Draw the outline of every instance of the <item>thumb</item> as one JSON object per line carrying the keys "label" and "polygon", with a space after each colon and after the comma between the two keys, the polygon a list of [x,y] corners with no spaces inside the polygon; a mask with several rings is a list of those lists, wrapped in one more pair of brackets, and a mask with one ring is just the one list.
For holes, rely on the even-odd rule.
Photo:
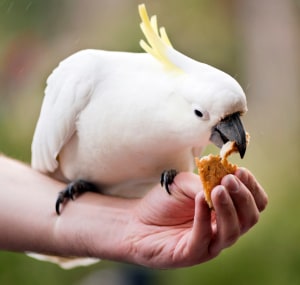
{"label": "thumb", "polygon": [[180,172],[175,178],[173,182],[170,186],[170,191],[172,195],[183,194],[188,197],[194,200],[196,196],[199,192],[203,192],[203,188],[199,176],[193,173],[187,172]]}

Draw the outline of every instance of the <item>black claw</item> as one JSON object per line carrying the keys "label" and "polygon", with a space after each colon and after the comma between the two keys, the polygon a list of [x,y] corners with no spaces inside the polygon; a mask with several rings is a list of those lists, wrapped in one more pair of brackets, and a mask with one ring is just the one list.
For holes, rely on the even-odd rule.
{"label": "black claw", "polygon": [[98,192],[96,186],[91,183],[81,180],[77,180],[77,181],[69,183],[66,188],[62,191],[58,193],[58,196],[55,205],[55,209],[57,214],[60,215],[60,206],[64,201],[69,199],[74,200],[74,196],[75,197],[82,193],[87,192]]}
{"label": "black claw", "polygon": [[60,191],[62,192],[59,192],[58,197],[56,201],[55,207],[57,215],[60,215],[60,204],[62,204],[64,200],[64,199],[63,195],[64,191]]}
{"label": "black claw", "polygon": [[176,175],[177,175],[177,171],[175,169],[171,169],[169,170],[165,170],[161,175],[161,181],[160,179],[161,186],[165,188],[168,194],[171,194],[169,187],[173,182]]}

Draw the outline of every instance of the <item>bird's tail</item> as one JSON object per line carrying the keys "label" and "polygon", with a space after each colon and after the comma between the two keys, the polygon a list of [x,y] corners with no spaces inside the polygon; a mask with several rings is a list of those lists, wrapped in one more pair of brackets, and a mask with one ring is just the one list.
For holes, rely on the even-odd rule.
{"label": "bird's tail", "polygon": [[66,269],[70,269],[81,266],[88,266],[96,263],[100,261],[100,259],[94,258],[83,258],[73,257],[75,258],[70,257],[70,258],[47,255],[40,254],[28,252],[27,255],[38,260],[43,261],[51,262],[56,264],[60,266],[61,268]]}

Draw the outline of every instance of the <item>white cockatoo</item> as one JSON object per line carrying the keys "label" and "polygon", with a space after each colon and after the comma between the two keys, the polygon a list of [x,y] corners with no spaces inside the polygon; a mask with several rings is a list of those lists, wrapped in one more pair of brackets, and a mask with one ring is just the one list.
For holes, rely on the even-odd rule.
{"label": "white cockatoo", "polygon": [[149,19],[144,4],[139,7],[142,31],[148,43],[141,39],[140,44],[146,53],[117,52],[98,50],[82,50],[63,60],[48,78],[44,100],[32,143],[32,167],[40,172],[45,173],[70,184],[67,189],[59,193],[56,203],[56,210],[58,214],[63,201],[84,190],[97,190],[104,194],[128,197],[141,197],[161,179],[162,185],[167,189],[178,171],[192,171],[194,167],[194,157],[200,155],[202,151],[211,141],[220,147],[228,141],[235,141],[242,158],[246,149],[246,138],[240,115],[247,111],[245,94],[236,80],[229,75],[211,66],[194,60],[173,49],[164,28],[158,29],[155,15]]}

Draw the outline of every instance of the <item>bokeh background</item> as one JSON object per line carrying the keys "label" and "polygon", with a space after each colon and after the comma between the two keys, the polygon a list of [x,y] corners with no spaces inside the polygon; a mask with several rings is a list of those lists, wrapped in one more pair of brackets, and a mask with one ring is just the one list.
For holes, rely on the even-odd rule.
{"label": "bokeh background", "polygon": [[[210,262],[189,268],[156,271],[105,261],[90,267],[65,271],[52,264],[36,261],[20,253],[0,252],[0,284],[74,284],[78,285],[95,284],[238,284],[274,284],[300,284],[300,220],[299,154],[300,124],[299,120],[300,74],[300,0],[192,0],[176,1],[144,0],[151,15],[156,13],[160,25],[165,26],[173,44],[178,50],[197,60],[216,66],[237,78],[247,93],[249,111],[244,118],[244,123],[251,135],[251,142],[244,161],[237,160],[238,164],[249,168],[257,177],[269,195],[269,205],[256,226],[232,247]],[[46,78],[61,60],[80,49],[90,48],[141,52],[138,42],[141,36],[137,6],[141,1],[131,0],[54,0],[50,1],[34,0],[0,0],[0,152],[25,162],[30,162],[30,144],[42,101]]]}

